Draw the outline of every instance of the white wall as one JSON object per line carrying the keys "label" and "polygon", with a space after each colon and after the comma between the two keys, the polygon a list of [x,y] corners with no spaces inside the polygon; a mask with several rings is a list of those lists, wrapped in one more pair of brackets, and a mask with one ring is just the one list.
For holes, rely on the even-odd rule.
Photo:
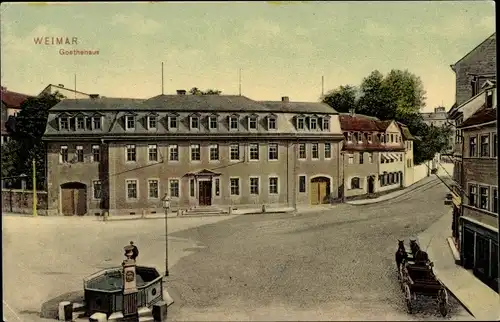
{"label": "white wall", "polygon": [[414,179],[413,183],[415,183],[427,177],[428,171],[428,169],[426,165],[425,164],[422,164],[414,166],[413,171],[414,169]]}
{"label": "white wall", "polygon": [[[450,163],[439,163],[441,164],[437,164],[437,175],[441,177],[449,176],[448,175],[448,173],[451,177],[453,174],[454,164]],[[415,183],[427,177],[428,169],[426,165],[424,164],[419,164],[421,165],[414,166],[414,182],[412,183]],[[427,165],[431,166],[432,161],[427,161]]]}

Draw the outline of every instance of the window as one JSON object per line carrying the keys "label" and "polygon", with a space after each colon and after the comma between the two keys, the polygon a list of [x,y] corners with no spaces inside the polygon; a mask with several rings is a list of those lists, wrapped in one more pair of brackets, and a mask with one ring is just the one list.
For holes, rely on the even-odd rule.
{"label": "window", "polygon": [[94,145],[93,144],[92,149],[93,162],[100,162],[100,146],[98,145]]}
{"label": "window", "polygon": [[347,140],[348,142],[352,142],[352,136],[353,136],[352,132],[348,132],[347,135]]}
{"label": "window", "polygon": [[323,122],[322,126],[323,130],[328,131],[330,128],[330,119],[328,118],[323,118]]}
{"label": "window", "polygon": [[477,203],[476,204],[477,192],[477,187],[474,185],[469,185],[469,205],[472,206],[476,207]]}
{"label": "window", "polygon": [[250,160],[259,160],[259,145],[257,144],[251,144],[249,145],[250,153]]}
{"label": "window", "polygon": [[69,130],[69,118],[67,117],[60,117],[60,130]]}
{"label": "window", "polygon": [[311,147],[312,153],[312,159],[319,159],[319,144],[317,143],[313,143]]}
{"label": "window", "polygon": [[278,144],[269,144],[268,149],[268,159],[271,160],[278,160]]}
{"label": "window", "polygon": [[158,180],[148,180],[148,197],[151,199],[158,199],[159,197],[159,185]]}
{"label": "window", "polygon": [[60,161],[63,163],[67,163],[68,161],[68,147],[66,146],[61,146],[60,151],[60,156],[61,154]]}
{"label": "window", "polygon": [[489,135],[482,135],[480,139],[480,153],[481,157],[489,157],[490,148],[489,143]]}
{"label": "window", "polygon": [[372,153],[368,153],[368,163],[373,163],[373,154]]}
{"label": "window", "polygon": [[272,116],[268,118],[268,128],[269,130],[273,130],[277,129],[277,124],[276,117]]}
{"label": "window", "polygon": [[85,123],[86,129],[91,130],[92,128],[92,118],[90,117],[86,117],[85,119]]}
{"label": "window", "polygon": [[355,132],[354,135],[354,141],[360,143],[362,142],[362,138],[361,133],[357,132]]}
{"label": "window", "polygon": [[178,123],[177,116],[170,116],[169,119],[169,129],[177,129],[178,125]]}
{"label": "window", "polygon": [[169,182],[169,187],[170,197],[174,197],[178,198],[179,196],[179,180],[177,179],[170,179]]}
{"label": "window", "polygon": [[137,180],[128,180],[126,181],[127,193],[127,199],[137,199],[138,195],[137,186]]}
{"label": "window", "polygon": [[214,144],[209,147],[209,160],[212,161],[218,161],[219,159],[219,146],[218,144]]}
{"label": "window", "polygon": [[157,127],[157,120],[156,115],[149,115],[148,118],[148,129],[156,129]]}
{"label": "window", "polygon": [[83,146],[76,146],[76,156],[77,162],[84,162],[84,155]]}
{"label": "window", "polygon": [[316,130],[317,128],[317,119],[313,117],[311,117],[310,120],[310,130]]}
{"label": "window", "polygon": [[239,178],[230,178],[230,195],[239,195]]}
{"label": "window", "polygon": [[372,134],[370,133],[367,134],[367,139],[368,143],[371,143],[372,141]]}
{"label": "window", "polygon": [[128,130],[135,129],[135,116],[131,115],[127,115],[126,118],[126,129]]}
{"label": "window", "polygon": [[134,145],[127,145],[126,148],[126,161],[131,162],[135,162],[136,160],[136,146]]}
{"label": "window", "polygon": [[199,129],[199,117],[197,116],[191,116],[190,119],[190,128],[193,129]]}
{"label": "window", "polygon": [[297,129],[302,130],[305,128],[305,124],[304,119],[303,117],[299,117],[298,119],[297,117]]}
{"label": "window", "polygon": [[230,130],[237,130],[238,128],[238,117],[234,116],[232,116],[231,115],[229,124],[230,126]]}
{"label": "window", "polygon": [[331,144],[329,143],[324,143],[324,158],[326,159],[330,159],[331,157]]}
{"label": "window", "polygon": [[216,129],[218,128],[217,117],[215,116],[210,116],[209,119],[209,129]]}
{"label": "window", "polygon": [[360,179],[357,177],[355,177],[351,179],[351,189],[360,189]]}
{"label": "window", "polygon": [[475,137],[471,137],[469,140],[469,155],[470,157],[474,157],[476,156],[476,152],[477,138]]}
{"label": "window", "polygon": [[239,154],[239,144],[231,144],[230,149],[230,160],[233,161],[238,161],[240,159]]}
{"label": "window", "polygon": [[348,164],[354,164],[354,158],[353,154],[349,154],[347,155],[348,157]]}
{"label": "window", "polygon": [[401,152],[399,155],[399,160],[401,163],[403,159],[403,155]]}
{"label": "window", "polygon": [[360,152],[359,155],[359,164],[363,164],[364,162],[364,157],[363,152]]}
{"label": "window", "polygon": [[220,180],[221,179],[217,178],[215,180],[215,195],[218,196],[220,195]]}
{"label": "window", "polygon": [[249,129],[255,130],[256,128],[257,130],[257,118],[256,116],[253,116],[249,117],[249,124],[248,122]]}
{"label": "window", "polygon": [[385,175],[379,175],[380,183],[381,181],[381,186],[385,186],[386,184]]}
{"label": "window", "polygon": [[497,157],[498,150],[498,146],[497,135],[496,133],[494,134],[493,135],[493,148],[492,155],[493,157]]}
{"label": "window", "polygon": [[269,194],[278,194],[278,178],[276,177],[270,177],[269,180]]}
{"label": "window", "polygon": [[101,129],[101,118],[100,116],[97,116],[93,117],[93,129]]}
{"label": "window", "polygon": [[487,187],[480,187],[480,203],[479,205],[481,209],[489,210],[489,188]]}
{"label": "window", "polygon": [[392,134],[390,134],[390,143],[393,143],[394,141],[394,135]]}
{"label": "window", "polygon": [[92,184],[93,190],[92,189],[93,196],[92,194],[94,200],[95,198],[96,200],[101,199],[102,195],[102,186],[101,181],[98,180],[94,180]]}
{"label": "window", "polygon": [[154,162],[158,161],[158,152],[157,145],[148,145],[148,159],[150,162]]}
{"label": "window", "polygon": [[251,177],[250,180],[250,194],[254,195],[258,195],[259,193],[259,178],[255,177]]}
{"label": "window", "polygon": [[299,145],[299,159],[306,159],[306,144],[302,143],[300,144]]}
{"label": "window", "polygon": [[85,129],[85,119],[82,117],[78,117],[76,120],[77,129]]}
{"label": "window", "polygon": [[178,145],[170,145],[169,148],[169,161],[179,161],[179,152]]}
{"label": "window", "polygon": [[306,176],[301,175],[300,177],[299,175],[299,193],[305,193],[306,191]]}
{"label": "window", "polygon": [[498,213],[498,188],[492,188],[492,212],[499,214]]}
{"label": "window", "polygon": [[195,179],[190,179],[190,197],[195,197]]}
{"label": "window", "polygon": [[194,144],[190,146],[191,154],[191,161],[200,161],[201,157],[200,152],[200,145],[198,144]]}

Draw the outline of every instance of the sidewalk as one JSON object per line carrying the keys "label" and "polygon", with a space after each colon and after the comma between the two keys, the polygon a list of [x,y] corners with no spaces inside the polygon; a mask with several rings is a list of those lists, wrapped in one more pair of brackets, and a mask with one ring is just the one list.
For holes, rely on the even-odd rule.
{"label": "sidewalk", "polygon": [[498,321],[500,318],[500,295],[484,284],[469,271],[460,266],[455,264],[455,258],[453,252],[450,248],[448,238],[451,234],[452,211],[450,211],[418,236],[419,243],[422,248],[427,251],[430,258],[434,263],[434,272],[437,277],[447,288],[476,319],[484,321]]}
{"label": "sidewalk", "polygon": [[419,188],[426,185],[430,185],[432,183],[440,182],[438,178],[434,175],[425,178],[417,182],[410,186],[403,189],[388,193],[379,197],[371,199],[356,200],[350,201],[346,201],[347,204],[356,205],[361,205],[372,204],[381,202],[396,198],[397,197],[403,195]]}

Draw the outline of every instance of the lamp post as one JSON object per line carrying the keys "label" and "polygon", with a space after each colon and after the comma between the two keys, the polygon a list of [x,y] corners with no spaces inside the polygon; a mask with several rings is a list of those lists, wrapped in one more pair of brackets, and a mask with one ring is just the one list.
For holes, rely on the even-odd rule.
{"label": "lamp post", "polygon": [[165,275],[166,277],[169,276],[168,257],[168,208],[165,208],[165,240],[166,244],[165,249]]}
{"label": "lamp post", "polygon": [[36,217],[37,215],[37,203],[36,184],[36,166],[35,159],[33,159],[32,164],[33,188],[33,216]]}

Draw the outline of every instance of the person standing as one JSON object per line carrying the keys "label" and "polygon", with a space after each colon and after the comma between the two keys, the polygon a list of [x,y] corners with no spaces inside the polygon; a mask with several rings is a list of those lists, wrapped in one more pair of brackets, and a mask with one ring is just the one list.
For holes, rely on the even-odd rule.
{"label": "person standing", "polygon": [[165,212],[165,216],[168,216],[168,214],[170,210],[170,198],[166,192],[162,200],[163,202],[163,207]]}

